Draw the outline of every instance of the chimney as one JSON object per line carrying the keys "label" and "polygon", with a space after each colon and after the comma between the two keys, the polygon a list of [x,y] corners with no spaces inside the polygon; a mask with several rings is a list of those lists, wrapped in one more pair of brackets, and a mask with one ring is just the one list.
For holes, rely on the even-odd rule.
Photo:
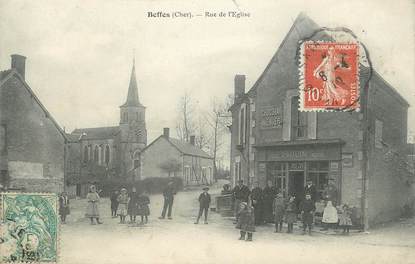
{"label": "chimney", "polygon": [[12,69],[16,69],[19,74],[25,79],[25,63],[26,57],[21,55],[16,54],[12,54],[14,55],[11,55],[11,67]]}
{"label": "chimney", "polygon": [[234,91],[235,101],[240,98],[245,94],[245,79],[246,79],[245,75],[243,75],[237,74],[236,76],[235,74],[234,85]]}
{"label": "chimney", "polygon": [[163,128],[163,135],[164,137],[169,138],[169,128]]}
{"label": "chimney", "polygon": [[194,146],[195,144],[195,137],[196,136],[192,135],[190,137],[190,144]]}

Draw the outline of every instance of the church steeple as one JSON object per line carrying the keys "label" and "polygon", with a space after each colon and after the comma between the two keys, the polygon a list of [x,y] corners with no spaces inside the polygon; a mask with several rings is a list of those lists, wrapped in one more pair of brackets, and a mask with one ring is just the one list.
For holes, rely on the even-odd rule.
{"label": "church steeple", "polygon": [[136,79],[135,68],[135,58],[133,58],[133,65],[131,73],[129,86],[128,93],[126,101],[122,106],[122,107],[133,106],[133,107],[142,106],[139,100],[137,83]]}

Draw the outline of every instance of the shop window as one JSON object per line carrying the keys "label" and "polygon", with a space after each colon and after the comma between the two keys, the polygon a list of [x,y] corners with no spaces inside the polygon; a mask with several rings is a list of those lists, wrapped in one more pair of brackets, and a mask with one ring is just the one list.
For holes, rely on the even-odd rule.
{"label": "shop window", "polygon": [[328,183],[329,176],[329,162],[327,161],[323,161],[321,162],[308,162],[307,165],[308,172],[307,175],[307,180],[312,180],[317,189],[318,192],[321,199],[321,197],[325,187]]}
{"label": "shop window", "polygon": [[291,98],[291,122],[292,132],[291,136],[293,140],[298,139],[303,139],[307,137],[307,112],[303,112],[298,110],[299,108],[299,98],[298,96]]}

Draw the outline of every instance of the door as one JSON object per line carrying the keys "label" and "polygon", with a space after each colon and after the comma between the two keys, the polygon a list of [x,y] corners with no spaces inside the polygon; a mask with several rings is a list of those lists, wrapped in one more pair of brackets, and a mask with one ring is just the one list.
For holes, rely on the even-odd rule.
{"label": "door", "polygon": [[303,198],[304,186],[304,171],[290,171],[289,174],[289,186],[288,190],[290,194],[295,194],[297,199],[300,200]]}

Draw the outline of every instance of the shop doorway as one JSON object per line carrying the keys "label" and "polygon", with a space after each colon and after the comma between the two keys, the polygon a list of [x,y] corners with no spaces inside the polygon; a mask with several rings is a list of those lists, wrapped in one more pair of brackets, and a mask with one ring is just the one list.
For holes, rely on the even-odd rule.
{"label": "shop doorway", "polygon": [[303,196],[304,188],[304,182],[305,178],[304,171],[290,171],[289,174],[289,179],[288,184],[289,182],[288,190],[290,194],[295,194],[297,201],[298,201],[302,200]]}

